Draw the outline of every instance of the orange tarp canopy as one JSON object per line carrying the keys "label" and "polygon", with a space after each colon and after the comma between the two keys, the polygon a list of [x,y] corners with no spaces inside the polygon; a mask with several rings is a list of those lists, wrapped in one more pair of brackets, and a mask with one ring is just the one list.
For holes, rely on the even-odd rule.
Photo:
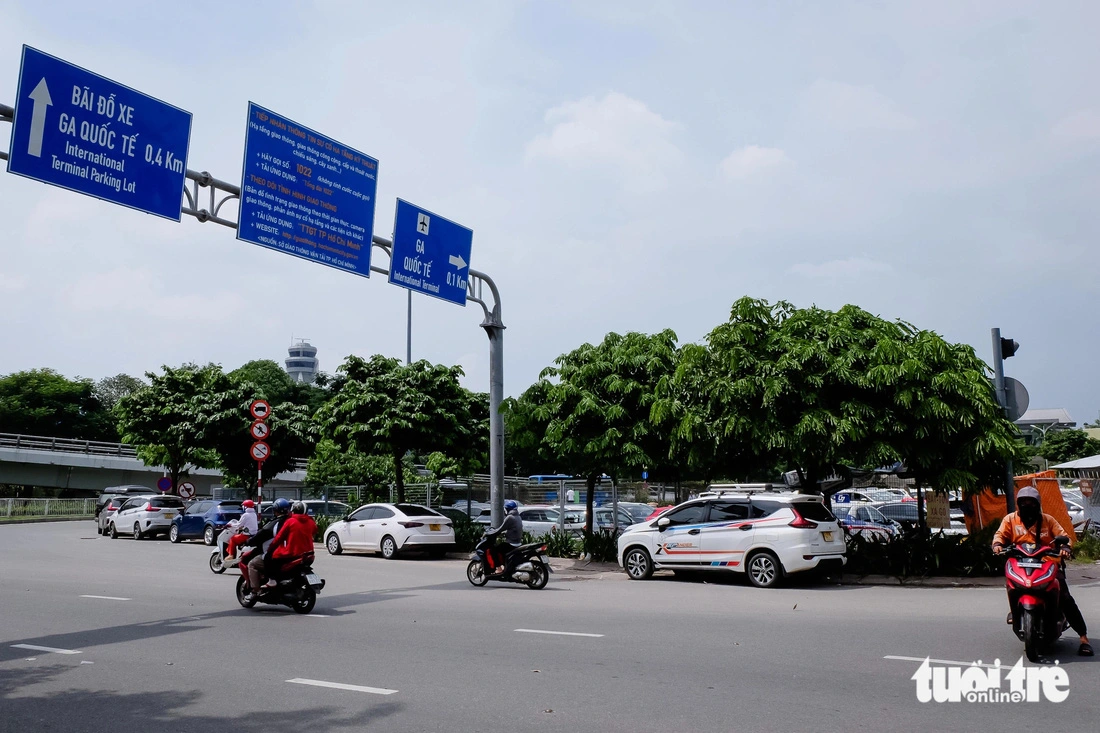
{"label": "orange tarp canopy", "polygon": [[[1043,512],[1054,517],[1070,536],[1072,544],[1076,542],[1076,535],[1057,481],[1055,471],[1051,470],[1015,477],[1015,487],[1017,494],[1022,487],[1033,486],[1039,491]],[[1006,514],[1006,500],[1004,495],[994,495],[991,490],[987,489],[970,499],[974,511],[966,514],[965,518],[969,533],[973,533],[993,522],[999,523]]]}

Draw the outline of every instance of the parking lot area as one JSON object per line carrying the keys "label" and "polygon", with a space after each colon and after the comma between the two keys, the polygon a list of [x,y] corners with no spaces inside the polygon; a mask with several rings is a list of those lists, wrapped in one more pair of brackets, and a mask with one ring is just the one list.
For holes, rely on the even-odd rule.
{"label": "parking lot area", "polygon": [[[911,678],[923,659],[1015,662],[1023,649],[1004,624],[1005,595],[997,588],[941,589],[800,584],[776,589],[667,576],[635,582],[617,574],[590,579],[551,579],[546,589],[535,592],[519,585],[474,587],[465,580],[465,560],[416,557],[389,561],[366,555],[330,556],[319,547],[315,570],[328,581],[312,615],[274,607],[240,608],[234,597],[235,570],[216,576],[206,566],[210,548],[197,543],[101,538],[90,521],[0,527],[0,731],[216,730],[419,731],[627,731],[956,730],[1014,726],[1083,730],[1094,728],[1100,677],[1092,661],[1073,657],[1074,646],[1065,638],[1055,652],[1070,677],[1070,697],[1061,704],[985,705],[919,703]],[[1077,600],[1093,625],[1100,624],[1100,586],[1078,586]]]}

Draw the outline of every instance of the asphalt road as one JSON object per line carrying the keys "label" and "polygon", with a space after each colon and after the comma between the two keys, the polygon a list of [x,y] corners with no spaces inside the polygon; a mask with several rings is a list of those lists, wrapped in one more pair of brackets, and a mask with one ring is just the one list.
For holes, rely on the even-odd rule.
{"label": "asphalt road", "polygon": [[[234,598],[235,570],[216,577],[206,566],[209,549],[197,544],[98,538],[91,521],[0,527],[0,731],[353,731],[570,731],[696,733],[711,731],[823,731],[1094,730],[1100,713],[1100,666],[1074,655],[1076,644],[1065,636],[1054,651],[1070,677],[1070,695],[1063,703],[919,703],[911,677],[922,659],[1015,663],[1023,648],[1004,624],[1004,592],[994,588],[944,589],[801,585],[772,591],[756,590],[737,580],[706,582],[665,578],[633,583],[620,576],[564,581],[553,578],[543,592],[496,584],[474,589],[464,578],[464,562],[319,555],[315,568],[329,582],[311,616],[272,607],[242,610]],[[1100,631],[1100,586],[1077,588],[1078,603]],[[582,636],[521,632],[516,629],[596,635]]]}

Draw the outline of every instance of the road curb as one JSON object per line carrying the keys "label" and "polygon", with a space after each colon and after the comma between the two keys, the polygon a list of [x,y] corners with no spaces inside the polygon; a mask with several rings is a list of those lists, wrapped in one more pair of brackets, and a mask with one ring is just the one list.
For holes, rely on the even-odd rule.
{"label": "road curb", "polygon": [[93,516],[87,516],[83,517],[41,517],[19,518],[6,518],[0,519],[0,526],[12,524],[42,523],[72,521],[81,521],[94,520]]}

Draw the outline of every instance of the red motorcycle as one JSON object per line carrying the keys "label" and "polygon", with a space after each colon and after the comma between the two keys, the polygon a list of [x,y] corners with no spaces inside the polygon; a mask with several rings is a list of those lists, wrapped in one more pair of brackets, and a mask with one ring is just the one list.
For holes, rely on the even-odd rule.
{"label": "red motorcycle", "polygon": [[1017,545],[1005,553],[1008,557],[1005,566],[1006,585],[1012,614],[1012,627],[1018,638],[1024,642],[1026,655],[1030,662],[1038,662],[1041,649],[1054,643],[1068,626],[1060,605],[1061,580],[1060,575],[1061,563],[1060,548],[1069,542],[1065,537],[1055,538],[1053,546],[1024,543]]}

